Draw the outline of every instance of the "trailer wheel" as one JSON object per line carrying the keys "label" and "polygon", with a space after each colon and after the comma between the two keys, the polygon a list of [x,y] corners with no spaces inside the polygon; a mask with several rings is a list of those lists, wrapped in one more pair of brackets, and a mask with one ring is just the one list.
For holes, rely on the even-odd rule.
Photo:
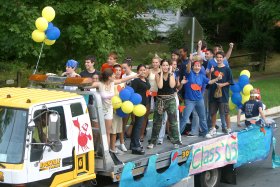
{"label": "trailer wheel", "polygon": [[215,187],[219,186],[221,174],[219,169],[211,169],[213,170],[206,171],[202,173],[195,176],[195,186],[198,187]]}

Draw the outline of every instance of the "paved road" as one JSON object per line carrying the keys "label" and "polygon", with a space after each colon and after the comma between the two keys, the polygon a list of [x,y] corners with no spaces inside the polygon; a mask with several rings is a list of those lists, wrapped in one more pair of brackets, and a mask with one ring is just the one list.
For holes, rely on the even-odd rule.
{"label": "paved road", "polygon": [[[268,158],[264,161],[260,161],[255,163],[244,165],[237,169],[237,185],[221,184],[220,187],[265,187],[263,186],[270,187],[279,187],[280,185],[280,167],[278,168],[272,168],[271,155],[271,153]],[[274,119],[278,125],[278,129],[275,132],[275,136],[278,142],[277,141],[276,147],[276,151],[279,155],[280,153],[280,117]]]}

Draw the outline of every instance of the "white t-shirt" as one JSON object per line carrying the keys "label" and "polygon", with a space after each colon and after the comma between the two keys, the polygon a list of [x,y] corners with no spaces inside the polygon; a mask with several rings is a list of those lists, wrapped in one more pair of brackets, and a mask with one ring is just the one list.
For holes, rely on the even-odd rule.
{"label": "white t-shirt", "polygon": [[[122,78],[124,78],[136,75],[138,73],[136,73],[132,71],[131,72],[129,75],[125,74],[122,75]],[[127,85],[131,84],[129,83],[134,79],[132,79],[128,81],[127,80],[126,85]]]}

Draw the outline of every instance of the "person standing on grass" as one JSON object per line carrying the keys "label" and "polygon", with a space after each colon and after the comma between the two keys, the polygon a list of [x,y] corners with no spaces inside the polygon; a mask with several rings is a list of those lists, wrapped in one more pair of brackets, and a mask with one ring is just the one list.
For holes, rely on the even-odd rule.
{"label": "person standing on grass", "polygon": [[153,148],[156,143],[162,124],[163,113],[166,111],[169,118],[170,124],[170,141],[174,144],[174,148],[178,148],[182,144],[179,138],[179,134],[177,120],[177,111],[175,95],[175,91],[174,89],[176,84],[175,80],[174,75],[172,72],[172,66],[169,66],[169,61],[165,59],[161,61],[161,68],[160,73],[156,74],[156,81],[158,88],[158,93],[155,107],[154,114],[152,134],[149,144],[147,147],[149,149],[153,149]]}
{"label": "person standing on grass", "polygon": [[224,130],[223,132],[226,133],[230,133],[231,131],[230,117],[229,110],[229,89],[230,85],[234,84],[233,80],[232,73],[229,67],[225,66],[223,62],[224,60],[224,53],[222,52],[217,52],[216,55],[217,63],[217,67],[214,67],[211,71],[211,80],[216,79],[220,74],[222,75],[222,79],[217,82],[217,83],[210,86],[209,93],[210,112],[211,116],[212,127],[209,132],[212,135],[216,134],[216,127],[215,129],[217,111],[219,110],[220,115],[225,115],[226,125],[227,126]]}
{"label": "person standing on grass", "polygon": [[[131,87],[134,89],[135,93],[141,94],[142,100],[141,105],[142,103],[145,107],[146,106],[148,102],[148,99],[146,93],[150,88],[150,85],[148,80],[146,77],[146,69],[145,65],[141,64],[137,66],[137,73],[139,74],[139,78],[137,78],[131,81]],[[142,155],[146,153],[145,152],[140,142],[140,137],[141,129],[145,122],[145,120],[144,122],[145,116],[137,117],[136,115],[134,118],[134,122],[132,130],[131,138],[131,142],[130,146],[132,151],[132,154],[138,154]]]}

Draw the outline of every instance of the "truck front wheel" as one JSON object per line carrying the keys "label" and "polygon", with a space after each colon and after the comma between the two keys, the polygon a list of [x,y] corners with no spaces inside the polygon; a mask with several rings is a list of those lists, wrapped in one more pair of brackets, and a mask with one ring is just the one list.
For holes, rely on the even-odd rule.
{"label": "truck front wheel", "polygon": [[206,171],[197,175],[195,175],[195,186],[198,187],[215,187],[219,186],[221,174],[219,169],[211,169],[213,170]]}

